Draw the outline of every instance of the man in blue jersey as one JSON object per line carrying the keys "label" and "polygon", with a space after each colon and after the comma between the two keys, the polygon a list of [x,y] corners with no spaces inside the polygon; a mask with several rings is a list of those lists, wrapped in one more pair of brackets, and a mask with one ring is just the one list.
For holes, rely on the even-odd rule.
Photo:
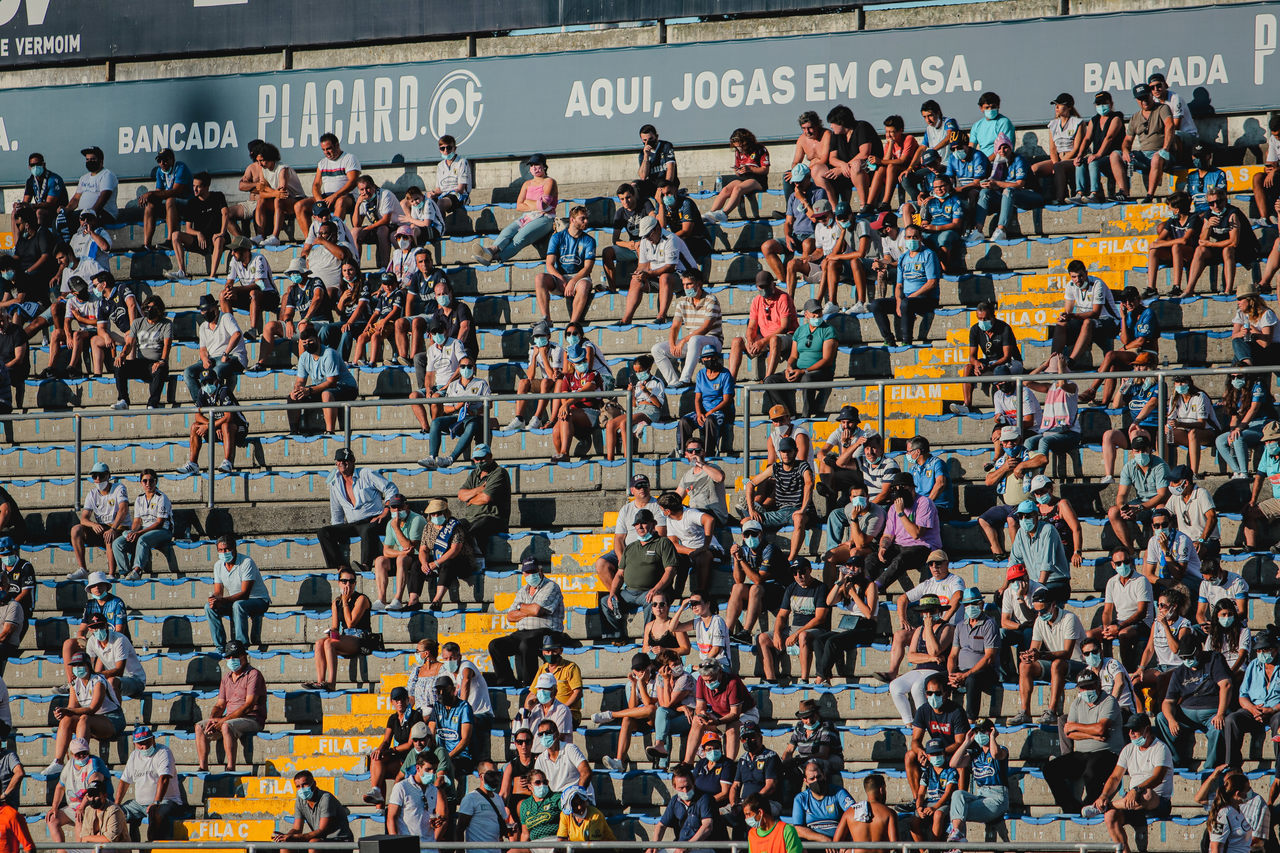
{"label": "man in blue jersey", "polygon": [[593,287],[591,277],[596,255],[596,241],[587,231],[588,212],[585,206],[579,205],[570,210],[568,227],[553,234],[548,244],[544,271],[539,273],[535,280],[536,299],[541,318],[550,323],[549,299],[552,293],[563,296],[570,304],[570,322],[584,322],[587,309],[591,303]]}

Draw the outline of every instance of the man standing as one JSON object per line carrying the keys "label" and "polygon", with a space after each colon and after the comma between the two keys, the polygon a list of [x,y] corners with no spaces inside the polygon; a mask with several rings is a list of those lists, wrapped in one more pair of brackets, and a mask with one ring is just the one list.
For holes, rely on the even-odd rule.
{"label": "man standing", "polygon": [[[524,580],[506,616],[508,622],[517,627],[514,632],[492,640],[488,645],[493,671],[490,683],[496,686],[530,683],[537,668],[544,637],[555,637],[563,643],[564,611],[563,595],[559,583],[547,578],[536,558],[529,556],[522,560],[520,570]],[[516,669],[513,673],[510,661],[512,654],[516,659]]]}
{"label": "man standing", "polygon": [[330,512],[330,524],[317,532],[326,567],[331,569],[350,568],[352,564],[350,558],[344,554],[345,546],[353,534],[361,538],[361,552],[360,571],[369,571],[374,559],[380,551],[381,540],[385,533],[385,524],[390,512],[385,504],[388,499],[399,493],[398,488],[380,473],[368,468],[356,469],[354,453],[344,446],[335,452],[336,471],[329,476]]}

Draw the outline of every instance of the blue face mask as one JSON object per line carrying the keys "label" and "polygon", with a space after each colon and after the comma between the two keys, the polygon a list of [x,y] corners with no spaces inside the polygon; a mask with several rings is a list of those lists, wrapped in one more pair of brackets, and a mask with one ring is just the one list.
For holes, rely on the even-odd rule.
{"label": "blue face mask", "polygon": [[914,238],[908,238],[906,241],[906,247],[908,251],[915,252],[919,251],[921,247],[921,240]]}
{"label": "blue face mask", "polygon": [[1104,104],[1096,104],[1095,107],[1096,114],[1100,116],[1104,116],[1108,115],[1111,109],[1110,105]]}
{"label": "blue face mask", "polygon": [[759,819],[755,817],[744,817],[744,821],[749,828],[757,828],[759,825]]}
{"label": "blue face mask", "polygon": [[1092,653],[1084,655],[1084,659],[1087,665],[1092,668],[1096,668],[1100,666],[1102,662],[1102,657],[1100,653]]}
{"label": "blue face mask", "polygon": [[1100,691],[1094,690],[1082,691],[1082,695],[1087,703],[1091,705],[1096,705],[1101,700]]}
{"label": "blue face mask", "polygon": [[976,619],[982,616],[983,610],[982,605],[972,604],[965,606],[965,617],[968,619]]}
{"label": "blue face mask", "polygon": [[548,732],[539,735],[541,745],[545,748],[551,748],[555,742],[555,736]]}
{"label": "blue face mask", "polygon": [[215,384],[205,384],[201,386],[205,394],[209,395],[213,395],[217,390],[218,386]]}
{"label": "blue face mask", "polygon": [[7,281],[13,281],[16,276],[16,270],[4,270],[0,275]]}
{"label": "blue face mask", "polygon": [[475,373],[475,368],[467,366],[460,367],[460,374],[463,378],[468,379],[472,378]]}
{"label": "blue face mask", "polygon": [[540,689],[536,691],[537,699],[540,704],[549,704],[553,699],[552,691],[544,689]]}
{"label": "blue face mask", "polygon": [[296,790],[296,797],[300,800],[309,800],[313,792],[313,788],[310,786],[299,786]]}
{"label": "blue face mask", "polygon": [[984,118],[988,120],[994,120],[998,115],[998,109],[994,108],[983,108],[982,111]]}
{"label": "blue face mask", "polygon": [[582,342],[582,335],[566,335],[565,340],[566,349]]}
{"label": "blue face mask", "polygon": [[1036,519],[1024,517],[1019,520],[1020,526],[1023,531],[1030,533],[1034,531],[1036,526]]}
{"label": "blue face mask", "polygon": [[929,761],[934,768],[939,768],[943,767],[946,761],[946,755],[929,755]]}
{"label": "blue face mask", "polygon": [[868,498],[865,496],[856,496],[851,498],[850,505],[856,509],[865,509],[868,504]]}
{"label": "blue face mask", "polygon": [[452,295],[447,294],[443,294],[436,297],[436,300],[439,305],[443,307],[449,307],[452,303],[453,299]]}
{"label": "blue face mask", "polygon": [[540,800],[546,798],[549,792],[549,786],[546,784],[536,784],[532,786],[533,797]]}
{"label": "blue face mask", "polygon": [[1140,748],[1144,748],[1147,742],[1147,737],[1143,735],[1131,739],[1131,742],[1136,746]]}
{"label": "blue face mask", "polygon": [[989,733],[981,732],[976,734],[975,735],[974,740],[979,746],[984,748],[990,745],[991,740],[991,736]]}
{"label": "blue face mask", "polygon": [[243,661],[238,658],[233,658],[228,660],[228,669],[233,673],[239,672],[243,666]]}
{"label": "blue face mask", "polygon": [[430,519],[432,524],[438,527],[443,526],[447,519],[447,517],[443,515],[432,515]]}
{"label": "blue face mask", "polygon": [[1,560],[5,566],[11,568],[17,564],[18,560],[18,554],[7,554],[0,558],[0,562]]}
{"label": "blue face mask", "polygon": [[1244,388],[1246,384],[1246,380],[1242,378],[1232,378],[1231,383],[1232,387],[1238,390],[1240,390]]}
{"label": "blue face mask", "polygon": [[1140,452],[1136,454],[1136,461],[1139,466],[1145,468],[1150,466],[1152,458],[1150,452]]}
{"label": "blue face mask", "polygon": [[990,332],[993,327],[993,321],[989,319],[980,319],[977,324],[982,331],[986,332]]}
{"label": "blue face mask", "polygon": [[761,540],[759,536],[744,536],[744,542],[748,548],[754,549],[759,547]]}
{"label": "blue face mask", "polygon": [[92,632],[95,640],[101,643],[105,643],[108,637],[108,633],[107,629],[96,629]]}
{"label": "blue face mask", "polygon": [[73,668],[73,675],[79,679],[83,679],[87,678],[89,672],[88,667],[78,666]]}
{"label": "blue face mask", "polygon": [[1126,578],[1132,574],[1133,570],[1132,564],[1126,562],[1116,567],[1116,573],[1122,578]]}
{"label": "blue face mask", "polygon": [[1047,494],[1037,494],[1033,496],[1036,503],[1042,505],[1046,505],[1052,501],[1053,497],[1051,493]]}
{"label": "blue face mask", "polygon": [[442,333],[434,333],[431,335],[433,342],[437,345],[443,345],[447,338],[446,334]]}
{"label": "blue face mask", "polygon": [[722,750],[718,749],[709,749],[706,753],[706,757],[709,762],[714,764],[719,762],[723,757],[724,754]]}
{"label": "blue face mask", "polygon": [[301,284],[303,280],[303,276],[299,273],[291,273],[288,277],[290,281],[294,284]]}
{"label": "blue face mask", "polygon": [[1038,618],[1046,622],[1051,621],[1053,616],[1051,607],[1046,609],[1038,613]]}
{"label": "blue face mask", "polygon": [[649,542],[655,535],[653,531],[649,531],[644,533],[638,533],[637,536],[639,541],[645,543]]}
{"label": "blue face mask", "polygon": [[1190,386],[1187,384],[1177,384],[1174,389],[1176,393],[1180,395],[1184,395],[1188,394],[1190,390]]}
{"label": "blue face mask", "polygon": [[218,559],[225,565],[229,565],[233,563],[235,559],[235,555],[234,552],[228,551],[218,553]]}
{"label": "blue face mask", "polygon": [[637,372],[633,374],[634,379],[638,382],[643,383],[648,381],[651,375],[647,372]]}
{"label": "blue face mask", "polygon": [[943,703],[943,697],[938,694],[931,694],[926,697],[929,705],[932,709],[936,710],[940,709]]}
{"label": "blue face mask", "polygon": [[549,338],[545,336],[535,336],[533,339],[533,345],[537,348],[542,348],[549,345]]}
{"label": "blue face mask", "polygon": [[1274,442],[1268,442],[1266,445],[1266,451],[1269,456],[1275,457],[1280,456],[1280,443]]}
{"label": "blue face mask", "polygon": [[1259,652],[1258,658],[1264,665],[1268,665],[1274,663],[1274,652],[1267,650]]}
{"label": "blue face mask", "polygon": [[31,175],[36,178],[40,178],[45,172],[45,167],[42,165],[35,165],[30,168]]}
{"label": "blue face mask", "polygon": [[1217,619],[1218,623],[1223,627],[1229,627],[1234,624],[1235,618],[1233,614],[1226,613],[1218,616]]}

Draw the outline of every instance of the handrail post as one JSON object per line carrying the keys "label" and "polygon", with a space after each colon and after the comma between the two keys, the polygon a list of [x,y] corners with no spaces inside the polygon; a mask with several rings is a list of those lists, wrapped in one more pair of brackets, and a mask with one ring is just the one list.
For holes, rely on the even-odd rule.
{"label": "handrail post", "polygon": [[743,468],[744,478],[749,480],[752,475],[751,466],[751,443],[750,424],[751,394],[752,388],[748,385],[740,386],[743,397],[742,415],[743,433]]}
{"label": "handrail post", "polygon": [[[343,417],[344,425],[344,443],[347,448],[351,447],[353,430],[352,423],[353,408],[350,405],[350,401],[344,401]],[[323,418],[323,412],[321,414]]]}
{"label": "handrail post", "polygon": [[1162,370],[1157,378],[1158,420],[1157,452],[1160,459],[1165,459],[1167,450],[1167,431],[1165,425],[1167,405],[1166,373]]}
{"label": "handrail post", "polygon": [[74,469],[75,487],[74,485],[75,505],[74,510],[78,511],[82,504],[82,491],[83,469],[81,457],[83,444],[82,426],[84,419],[77,413],[73,418],[75,450]]}
{"label": "handrail post", "polygon": [[634,474],[635,443],[637,439],[633,432],[634,404],[632,393],[625,393],[626,407],[626,418],[623,430],[623,435],[625,443],[626,475],[627,488],[623,491],[629,492],[630,484]]}
{"label": "handrail post", "polygon": [[1023,430],[1024,408],[1024,388],[1023,379],[1019,376],[1015,381],[1016,409],[1016,425],[1020,438]]}
{"label": "handrail post", "polygon": [[491,443],[491,424],[490,407],[494,406],[494,412],[496,415],[496,402],[493,401],[491,396],[486,395],[483,401],[482,441],[487,445]]}
{"label": "handrail post", "polygon": [[886,429],[886,409],[885,392],[886,386],[883,380],[877,383],[878,402],[877,429],[882,439],[883,447],[888,448],[888,442],[885,435]]}
{"label": "handrail post", "polygon": [[215,426],[219,411],[215,407],[210,409],[208,420],[209,426],[206,437],[208,453],[208,474],[209,480],[208,489],[207,508],[212,510],[215,505],[216,472],[215,467],[215,449],[216,439]]}

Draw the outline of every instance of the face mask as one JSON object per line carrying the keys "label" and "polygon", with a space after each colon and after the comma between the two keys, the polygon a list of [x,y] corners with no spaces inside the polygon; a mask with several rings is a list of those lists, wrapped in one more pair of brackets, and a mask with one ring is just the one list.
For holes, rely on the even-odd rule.
{"label": "face mask", "polygon": [[1034,495],[1034,499],[1037,504],[1046,505],[1052,501],[1053,497],[1051,493],[1049,494],[1038,494]]}
{"label": "face mask", "polygon": [[475,370],[473,367],[465,366],[460,368],[460,374],[462,378],[466,379],[470,379],[475,375]]}
{"label": "face mask", "polygon": [[301,284],[303,280],[303,276],[298,273],[291,273],[288,277],[290,281],[294,284]]}
{"label": "face mask", "polygon": [[808,327],[812,330],[820,326],[823,322],[821,318],[806,318]]}
{"label": "face mask", "polygon": [[94,639],[101,643],[107,641],[108,633],[107,629],[95,629],[93,632]]}
{"label": "face mask", "polygon": [[1132,564],[1126,562],[1116,567],[1116,572],[1121,578],[1126,578],[1133,572],[1133,568]]}
{"label": "face mask", "polygon": [[697,292],[696,288],[691,287],[687,287],[683,289],[686,297],[691,298],[695,297]]}
{"label": "face mask", "polygon": [[537,699],[540,704],[549,704],[552,700],[552,691],[543,689],[540,689],[536,691],[537,693]]}
{"label": "face mask", "polygon": [[1036,519],[1032,518],[1021,518],[1019,521],[1021,529],[1026,532],[1031,533],[1035,530],[1036,524]]}
{"label": "face mask", "polygon": [[209,395],[213,395],[217,390],[218,386],[215,384],[205,384],[201,386],[205,394]]}
{"label": "face mask", "polygon": [[233,673],[239,672],[243,666],[243,662],[238,658],[233,658],[228,661],[228,669]]}
{"label": "face mask", "polygon": [[1244,388],[1246,384],[1246,380],[1242,378],[1232,378],[1231,383],[1232,387],[1238,390],[1240,390]]}
{"label": "face mask", "polygon": [[535,798],[540,800],[546,798],[549,792],[549,786],[546,784],[536,784],[532,786],[533,795]]}
{"label": "face mask", "polygon": [[965,605],[965,617],[968,619],[977,619],[982,615],[983,609],[981,605]]}
{"label": "face mask", "polygon": [[433,333],[431,337],[433,341],[436,345],[443,345],[447,337],[444,333]]}
{"label": "face mask", "polygon": [[402,249],[407,249],[410,245],[411,241],[407,239],[401,239],[397,241],[398,247]]}
{"label": "face mask", "polygon": [[[967,147],[958,149],[953,153],[962,161],[968,161],[970,154],[969,149]],[[945,192],[941,195],[935,192],[938,197],[943,197]]]}
{"label": "face mask", "polygon": [[445,672],[449,674],[453,674],[459,671],[460,662],[455,660],[443,661],[442,667]]}
{"label": "face mask", "polygon": [[718,749],[711,749],[706,752],[706,757],[709,762],[713,764],[717,763],[722,759],[724,754],[722,750]]}
{"label": "face mask", "polygon": [[1038,618],[1046,622],[1051,621],[1052,617],[1052,609],[1046,609],[1038,613]]}
{"label": "face mask", "polygon": [[981,747],[985,748],[991,743],[991,734],[983,732],[975,734],[975,742]]}
{"label": "face mask", "polygon": [[540,348],[544,347],[551,342],[550,338],[541,337],[537,337],[533,339],[533,346]]}
{"label": "face mask", "polygon": [[1175,387],[1175,392],[1180,395],[1184,395],[1189,394],[1190,386],[1186,384],[1176,384]]}
{"label": "face mask", "polygon": [[1280,455],[1280,443],[1271,442],[1266,444],[1266,450],[1269,456],[1275,457]]}
{"label": "face mask", "polygon": [[5,280],[9,281],[13,281],[16,276],[16,270],[6,270],[0,274]]}
{"label": "face mask", "polygon": [[993,327],[993,321],[989,319],[983,319],[978,321],[978,325],[981,330],[985,332],[989,332]]}
{"label": "face mask", "polygon": [[33,177],[40,178],[44,174],[45,168],[43,165],[35,165],[30,168],[30,171]]}
{"label": "face mask", "polygon": [[439,527],[444,525],[446,518],[444,515],[432,515],[430,521],[435,525]]}
{"label": "face mask", "polygon": [[1095,107],[1096,114],[1100,116],[1105,116],[1109,114],[1111,107],[1105,104],[1097,104]]}
{"label": "face mask", "polygon": [[908,251],[915,252],[919,251],[921,247],[921,240],[914,238],[910,238],[906,240],[906,247]]}
{"label": "face mask", "polygon": [[1090,667],[1095,668],[1100,666],[1102,662],[1102,657],[1100,653],[1091,653],[1084,656],[1086,664]]}
{"label": "face mask", "polygon": [[296,790],[296,795],[299,800],[310,800],[313,790],[312,786],[299,786]]}
{"label": "face mask", "polygon": [[928,757],[931,764],[934,768],[939,768],[943,767],[946,760],[945,755],[932,755]]}
{"label": "face mask", "polygon": [[1269,650],[1259,652],[1258,659],[1265,665],[1271,665],[1274,661],[1274,653]]}
{"label": "face mask", "polygon": [[994,108],[984,108],[982,111],[984,118],[988,120],[994,120],[998,114],[998,110]]}
{"label": "face mask", "polygon": [[[452,304],[453,296],[448,294],[443,294],[436,298],[438,304],[443,307],[448,307]],[[443,341],[438,341],[436,342],[440,343]]]}
{"label": "face mask", "polygon": [[818,729],[820,724],[816,722],[811,723],[804,723],[805,729],[811,732]]}
{"label": "face mask", "polygon": [[1091,705],[1096,705],[1100,700],[1100,692],[1096,690],[1088,690],[1082,691],[1082,695],[1087,703]]}
{"label": "face mask", "polygon": [[566,335],[565,339],[566,347],[572,347],[582,342],[582,335]]}
{"label": "face mask", "polygon": [[89,594],[93,599],[100,601],[105,599],[107,595],[107,592],[96,592],[90,591]]}
{"label": "face mask", "polygon": [[850,505],[854,508],[860,510],[865,509],[868,504],[868,500],[866,496],[856,496],[851,499]]}
{"label": "face mask", "polygon": [[1140,748],[1145,747],[1147,740],[1147,736],[1143,735],[1131,739],[1131,743]]}
{"label": "face mask", "polygon": [[18,560],[18,555],[14,554],[3,555],[2,561],[5,566],[11,568],[17,564]]}
{"label": "face mask", "polygon": [[1230,614],[1222,614],[1217,617],[1218,623],[1223,627],[1229,627],[1235,622],[1234,615]]}
{"label": "face mask", "polygon": [[744,821],[749,828],[757,828],[759,825],[759,819],[755,817],[744,817]]}
{"label": "face mask", "polygon": [[73,668],[73,675],[79,679],[86,679],[90,671],[86,667],[78,666]]}
{"label": "face mask", "polygon": [[1142,385],[1144,389],[1149,389],[1155,386],[1156,380],[1154,377],[1149,377],[1143,379]]}
{"label": "face mask", "polygon": [[806,786],[808,790],[816,794],[821,795],[824,790],[824,783],[819,780],[807,784]]}
{"label": "face mask", "polygon": [[545,748],[551,748],[555,742],[555,736],[551,733],[547,732],[539,735],[541,745]]}
{"label": "face mask", "polygon": [[1180,659],[1183,665],[1189,668],[1195,668],[1199,660],[1194,656],[1180,656]]}
{"label": "face mask", "polygon": [[221,562],[226,565],[229,565],[235,561],[235,552],[227,551],[225,552],[219,552],[218,557]]}
{"label": "face mask", "polygon": [[651,531],[644,533],[638,534],[638,538],[640,542],[646,543],[654,538],[655,533]]}
{"label": "face mask", "polygon": [[744,542],[749,548],[754,549],[759,547],[761,541],[759,536],[744,536]]}
{"label": "face mask", "polygon": [[75,766],[83,768],[89,764],[91,759],[87,756],[84,758],[74,758]]}
{"label": "face mask", "polygon": [[939,709],[943,703],[943,698],[941,695],[934,694],[926,696],[927,701],[930,707],[935,710]]}
{"label": "face mask", "polygon": [[1137,464],[1141,467],[1145,468],[1151,465],[1151,454],[1148,452],[1140,452],[1136,454]]}
{"label": "face mask", "polygon": [[526,577],[526,583],[528,586],[535,587],[541,584],[544,576],[540,573],[532,573]]}

